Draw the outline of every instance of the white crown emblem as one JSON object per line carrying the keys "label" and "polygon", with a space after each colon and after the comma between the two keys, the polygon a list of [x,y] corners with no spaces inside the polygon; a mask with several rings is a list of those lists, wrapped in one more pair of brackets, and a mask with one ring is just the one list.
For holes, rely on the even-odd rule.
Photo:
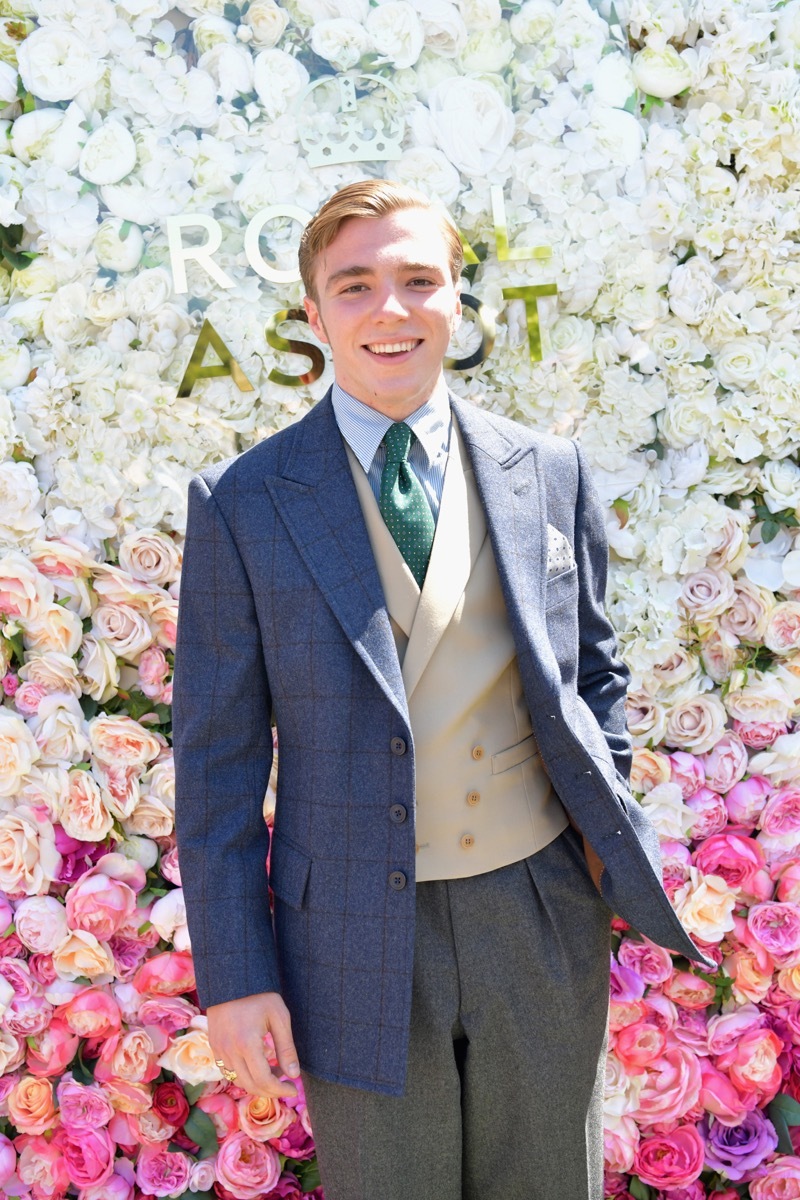
{"label": "white crown emblem", "polygon": [[[401,157],[405,122],[402,112],[402,100],[396,89],[385,78],[361,72],[353,72],[346,74],[323,76],[307,87],[301,94],[298,103],[298,133],[310,167],[336,164],[392,160]],[[377,96],[379,90],[386,94]]]}

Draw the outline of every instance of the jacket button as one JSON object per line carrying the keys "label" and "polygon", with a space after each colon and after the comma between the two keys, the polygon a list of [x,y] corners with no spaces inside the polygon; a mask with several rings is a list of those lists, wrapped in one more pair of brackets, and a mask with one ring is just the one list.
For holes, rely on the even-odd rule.
{"label": "jacket button", "polygon": [[391,806],[389,811],[391,820],[397,824],[402,824],[407,818],[407,808],[403,805],[398,803]]}
{"label": "jacket button", "polygon": [[480,793],[477,791],[470,791],[467,795],[467,802],[470,806],[474,806],[478,804],[480,800]]}
{"label": "jacket button", "polygon": [[389,876],[389,883],[391,888],[396,891],[400,891],[405,888],[407,881],[406,875],[400,871],[394,871]]}
{"label": "jacket button", "polygon": [[474,836],[470,834],[464,834],[460,840],[460,844],[462,848],[467,849],[471,848],[474,844],[475,840]]}
{"label": "jacket button", "polygon": [[407,745],[405,740],[402,737],[396,736],[391,739],[390,745],[391,751],[394,755],[401,756],[406,753]]}
{"label": "jacket button", "polygon": [[479,745],[472,748],[472,755],[473,759],[478,760],[482,759],[484,755],[484,748]]}

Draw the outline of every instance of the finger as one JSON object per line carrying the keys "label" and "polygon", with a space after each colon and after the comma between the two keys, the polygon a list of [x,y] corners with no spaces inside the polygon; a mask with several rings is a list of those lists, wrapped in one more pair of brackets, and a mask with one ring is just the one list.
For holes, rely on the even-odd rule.
{"label": "finger", "polygon": [[231,1049],[230,1056],[231,1061],[225,1063],[237,1071],[236,1085],[246,1089],[251,1095],[275,1097],[297,1095],[297,1089],[291,1082],[279,1079],[280,1072],[273,1071],[270,1067],[261,1038],[255,1036],[240,1041]]}
{"label": "finger", "polygon": [[287,1010],[273,1014],[270,1024],[272,1036],[279,1065],[283,1073],[294,1078],[299,1076],[299,1070],[298,1055],[293,1041],[290,1018]]}

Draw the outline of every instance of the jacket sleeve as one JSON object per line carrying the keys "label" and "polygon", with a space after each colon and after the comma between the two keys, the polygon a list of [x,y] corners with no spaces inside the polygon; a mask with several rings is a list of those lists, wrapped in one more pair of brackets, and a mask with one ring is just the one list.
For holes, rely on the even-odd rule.
{"label": "jacket sleeve", "polygon": [[624,703],[630,675],[618,652],[615,634],[604,608],[608,562],[608,548],[603,509],[583,452],[574,442],[578,461],[578,491],[576,504],[575,551],[579,581],[579,631],[578,692],[593,713],[606,738],[618,772],[625,782],[630,777],[631,741],[627,730]]}
{"label": "jacket sleeve", "polygon": [[256,993],[279,990],[278,969],[269,907],[266,865],[269,837],[262,810],[272,762],[271,701],[253,595],[245,567],[217,501],[199,475],[190,483],[188,518],[181,583],[173,697],[173,729],[176,782],[176,829],[181,873],[199,997],[204,1007]]}

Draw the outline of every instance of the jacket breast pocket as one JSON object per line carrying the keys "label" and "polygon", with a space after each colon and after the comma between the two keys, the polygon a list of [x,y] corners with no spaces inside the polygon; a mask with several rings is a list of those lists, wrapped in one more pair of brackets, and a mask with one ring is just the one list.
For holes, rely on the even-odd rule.
{"label": "jacket breast pocket", "polygon": [[546,581],[545,592],[545,607],[547,611],[575,597],[578,591],[578,572],[577,567],[573,567],[568,570],[552,577]]}
{"label": "jacket breast pocket", "polygon": [[296,909],[302,909],[312,863],[312,858],[286,840],[273,834],[272,847],[270,859],[269,884],[276,896],[283,902]]}

